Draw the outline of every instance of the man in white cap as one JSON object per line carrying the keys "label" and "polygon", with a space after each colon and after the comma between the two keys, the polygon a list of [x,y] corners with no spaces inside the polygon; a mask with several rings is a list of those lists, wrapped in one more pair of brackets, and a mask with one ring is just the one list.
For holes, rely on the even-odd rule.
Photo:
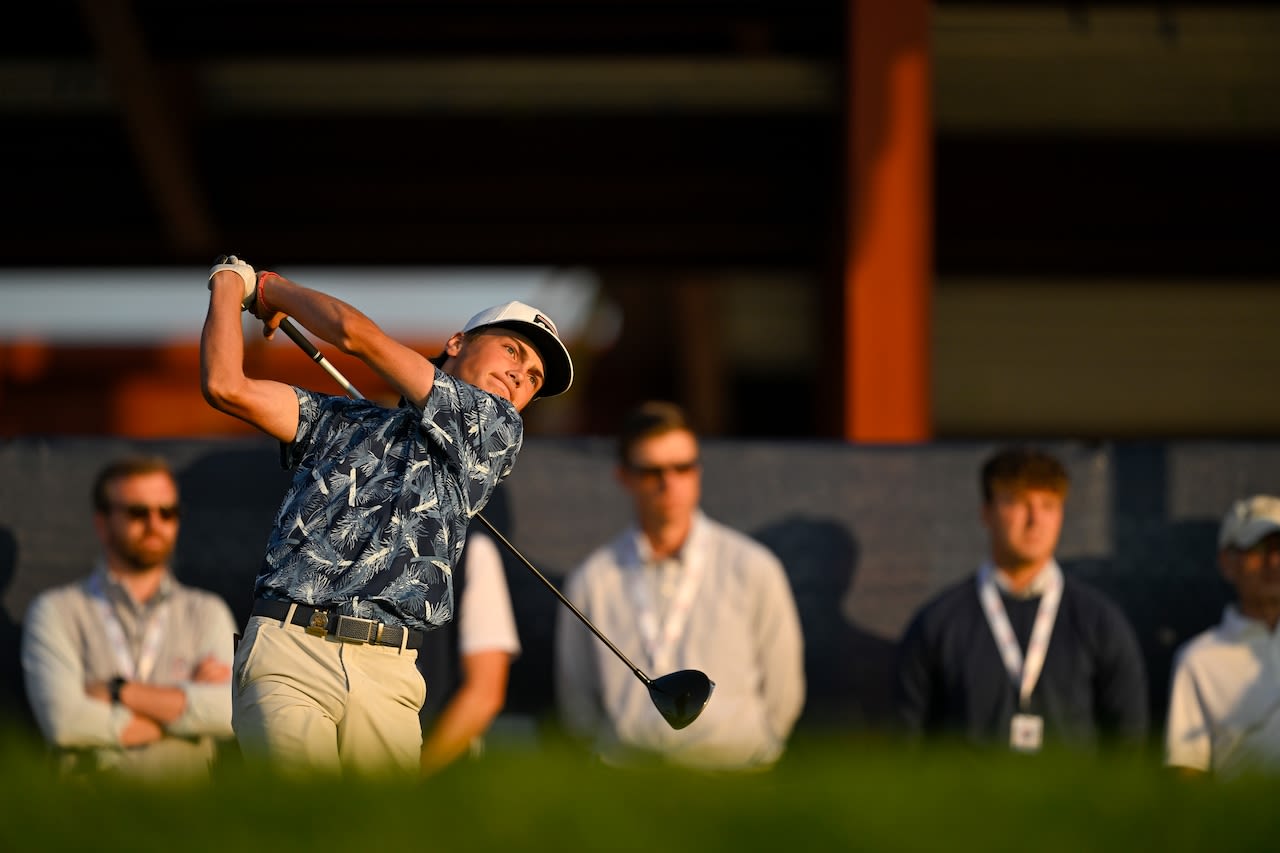
{"label": "man in white cap", "polygon": [[[376,773],[418,770],[422,740],[418,715],[426,690],[415,661],[425,633],[454,618],[452,571],[461,556],[468,524],[511,470],[524,439],[520,411],[533,399],[563,393],[572,383],[572,361],[551,320],[533,307],[514,301],[482,311],[454,334],[434,361],[388,337],[372,320],[348,304],[227,256],[209,270],[210,301],[201,343],[202,389],[211,406],[246,421],[282,443],[282,463],[295,473],[275,520],[255,585],[253,610],[233,666],[233,727],[245,757],[282,769]],[[269,338],[285,316],[370,367],[402,396],[396,408],[245,376],[241,309],[262,320]]]}
{"label": "man in white cap", "polygon": [[1218,564],[1222,575],[1235,589],[1236,601],[1226,606],[1220,623],[1186,642],[1175,655],[1166,732],[1166,764],[1193,774],[1208,772],[1227,778],[1249,772],[1280,772],[1280,635],[1276,632],[1280,619],[1280,497],[1257,495],[1235,502],[1224,518],[1220,526]]}

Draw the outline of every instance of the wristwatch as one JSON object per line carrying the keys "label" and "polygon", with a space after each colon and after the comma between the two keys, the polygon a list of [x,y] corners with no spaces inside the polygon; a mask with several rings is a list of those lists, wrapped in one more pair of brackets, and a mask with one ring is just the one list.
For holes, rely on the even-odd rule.
{"label": "wristwatch", "polygon": [[125,678],[117,676],[111,679],[108,683],[109,695],[113,704],[120,704],[121,700],[121,691],[126,682]]}

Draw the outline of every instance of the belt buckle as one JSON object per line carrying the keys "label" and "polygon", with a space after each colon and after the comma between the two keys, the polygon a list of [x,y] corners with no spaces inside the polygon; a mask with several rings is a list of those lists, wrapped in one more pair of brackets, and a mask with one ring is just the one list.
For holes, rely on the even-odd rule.
{"label": "belt buckle", "polygon": [[328,633],[328,612],[317,609],[313,611],[310,619],[310,623],[306,626],[306,633],[316,636],[323,637]]}
{"label": "belt buckle", "polygon": [[337,625],[334,631],[334,635],[343,640],[362,644],[370,641],[374,632],[374,626],[381,624],[373,620],[339,615]]}

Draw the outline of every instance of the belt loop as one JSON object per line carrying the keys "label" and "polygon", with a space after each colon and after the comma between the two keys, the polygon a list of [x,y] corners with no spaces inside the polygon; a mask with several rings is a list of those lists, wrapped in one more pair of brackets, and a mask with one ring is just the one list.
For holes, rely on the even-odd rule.
{"label": "belt loop", "polygon": [[410,633],[410,628],[406,625],[401,625],[401,631],[400,654],[403,655],[407,649],[407,645]]}
{"label": "belt loop", "polygon": [[297,602],[291,602],[288,611],[281,624],[282,628],[292,623],[292,620],[298,606]]}

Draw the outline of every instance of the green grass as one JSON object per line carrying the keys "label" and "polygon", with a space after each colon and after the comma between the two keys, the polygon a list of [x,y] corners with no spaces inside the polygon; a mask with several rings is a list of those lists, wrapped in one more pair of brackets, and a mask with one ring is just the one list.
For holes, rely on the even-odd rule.
{"label": "green grass", "polygon": [[459,762],[432,779],[404,783],[277,779],[232,762],[212,782],[191,787],[131,784],[122,781],[72,782],[53,778],[38,743],[13,733],[1,735],[0,848],[5,851],[115,849],[138,851],[406,850],[565,850],[656,851],[779,850],[790,853],[814,850],[912,851],[917,850],[1266,850],[1276,846],[1280,779],[1190,782],[1173,778],[1149,756],[1105,759],[1048,754],[1032,758],[940,748],[915,754],[882,742],[845,737],[797,739],[779,767],[762,774],[728,776],[666,770],[621,771],[597,765],[551,738],[536,748],[492,749],[483,759]]}

